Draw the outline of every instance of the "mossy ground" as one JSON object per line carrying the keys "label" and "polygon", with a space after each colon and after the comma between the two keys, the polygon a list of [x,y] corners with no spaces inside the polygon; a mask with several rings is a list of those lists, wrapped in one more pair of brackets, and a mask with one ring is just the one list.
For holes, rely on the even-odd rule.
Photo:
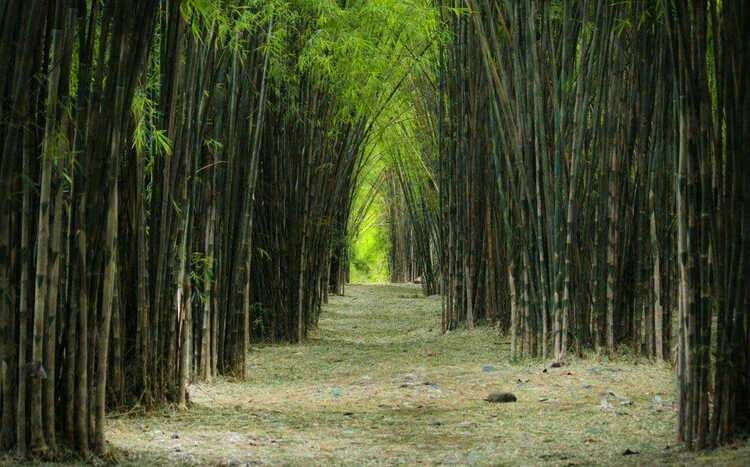
{"label": "mossy ground", "polygon": [[[333,297],[321,318],[320,328],[304,346],[265,346],[252,350],[249,381],[238,382],[223,380],[191,387],[192,406],[189,411],[165,410],[149,415],[114,415],[109,418],[107,436],[122,465],[202,464],[215,465],[273,464],[282,465],[450,464],[507,465],[749,465],[750,446],[746,443],[699,455],[684,452],[674,444],[676,419],[673,374],[669,366],[591,358],[571,361],[561,368],[545,368],[549,362],[531,361],[509,364],[508,341],[489,328],[440,335],[440,298],[422,298],[414,285],[348,286],[346,297]],[[519,402],[493,405],[482,400],[491,391],[512,391]],[[624,457],[625,450],[639,452]]]}

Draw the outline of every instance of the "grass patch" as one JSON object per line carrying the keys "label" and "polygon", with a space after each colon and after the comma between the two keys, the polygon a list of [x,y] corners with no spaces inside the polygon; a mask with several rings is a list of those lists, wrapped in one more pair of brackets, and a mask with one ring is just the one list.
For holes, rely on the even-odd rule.
{"label": "grass patch", "polygon": [[[191,386],[192,407],[189,411],[165,410],[147,415],[112,416],[108,421],[108,438],[123,465],[203,464],[362,465],[405,464],[598,465],[681,464],[747,465],[750,453],[747,443],[707,453],[689,454],[674,446],[676,418],[671,367],[601,359],[573,360],[561,368],[549,368],[541,361],[508,362],[508,342],[491,329],[460,330],[443,336],[439,333],[440,297],[404,298],[419,294],[419,286],[408,285],[348,286],[346,297],[333,297],[321,318],[320,327],[304,345],[263,346],[252,351],[248,381],[241,382],[223,380]],[[513,391],[519,402],[492,405],[482,400],[492,391]],[[637,451],[638,455],[623,456],[625,450]]]}

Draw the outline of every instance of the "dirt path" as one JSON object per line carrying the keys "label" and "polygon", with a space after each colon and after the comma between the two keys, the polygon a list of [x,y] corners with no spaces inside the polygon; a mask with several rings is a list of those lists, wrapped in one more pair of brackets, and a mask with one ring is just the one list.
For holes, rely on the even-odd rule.
{"label": "dirt path", "polygon": [[[415,286],[350,286],[345,297],[334,297],[321,318],[320,329],[306,345],[265,347],[253,350],[248,382],[220,381],[191,387],[192,408],[186,412],[168,410],[146,417],[114,416],[109,419],[108,438],[115,447],[131,453],[121,461],[132,465],[191,464],[248,465],[263,464],[303,465],[320,464],[509,464],[538,465],[640,464],[698,462],[744,465],[750,455],[748,447],[723,450],[699,459],[672,449],[675,420],[672,374],[667,366],[638,365],[589,359],[544,372],[545,362],[508,363],[508,342],[491,330],[459,331],[442,337],[439,332],[440,299],[422,297]],[[513,391],[520,401],[509,404],[490,404],[482,400],[491,390]],[[624,456],[626,449],[640,454]]]}

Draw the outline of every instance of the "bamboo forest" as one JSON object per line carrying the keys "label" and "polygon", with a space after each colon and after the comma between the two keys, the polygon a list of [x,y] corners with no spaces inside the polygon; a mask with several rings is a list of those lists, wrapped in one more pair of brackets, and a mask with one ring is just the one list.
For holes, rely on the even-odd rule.
{"label": "bamboo forest", "polygon": [[750,466],[750,3],[746,0],[0,0],[0,465],[720,465]]}

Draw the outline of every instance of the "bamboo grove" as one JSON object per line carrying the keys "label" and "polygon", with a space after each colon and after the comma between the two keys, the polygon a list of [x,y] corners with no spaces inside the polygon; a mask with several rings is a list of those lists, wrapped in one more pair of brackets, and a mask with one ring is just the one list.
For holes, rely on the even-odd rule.
{"label": "bamboo grove", "polygon": [[509,333],[512,356],[563,359],[571,352],[582,356],[594,351],[615,357],[625,350],[653,360],[676,360],[679,395],[679,438],[691,449],[725,444],[750,424],[750,375],[748,310],[750,306],[749,225],[750,155],[742,142],[750,123],[750,82],[747,37],[750,32],[750,9],[743,1],[666,0],[651,2],[443,0],[436,2],[446,39],[441,42],[424,83],[414,83],[414,129],[431,142],[412,151],[420,162],[418,169],[400,169],[404,177],[416,172],[434,184],[409,183],[407,200],[416,187],[428,188],[408,203],[415,230],[425,217],[418,204],[436,194],[439,202],[427,211],[437,225],[437,235],[417,234],[431,245],[430,253],[419,253],[423,265],[439,251],[440,292],[443,296],[443,331],[490,321]]}
{"label": "bamboo grove", "polygon": [[390,280],[421,281],[424,293],[443,295],[442,331],[491,323],[509,335],[513,359],[632,353],[654,361],[675,361],[679,394],[679,439],[692,449],[722,445],[750,427],[750,246],[750,150],[743,139],[750,129],[750,8],[744,1],[446,0],[0,0],[0,450],[15,450],[22,456],[54,457],[68,449],[86,455],[105,453],[104,427],[106,410],[172,404],[182,409],[189,405],[188,384],[221,376],[248,377],[248,351],[255,342],[301,342],[314,327],[329,294],[343,294],[350,275],[353,244],[376,197],[382,201],[388,223]]}
{"label": "bamboo grove", "polygon": [[[209,0],[141,0],[137,1],[7,0],[0,3],[0,86],[2,163],[0,173],[0,405],[2,449],[14,449],[22,455],[53,456],[65,447],[83,454],[105,452],[104,415],[107,408],[189,404],[188,382],[223,375],[245,376],[247,351],[254,339],[300,341],[307,335],[329,290],[342,293],[345,279],[347,224],[357,178],[366,159],[365,145],[416,56],[405,51],[427,46],[425,21],[406,22],[411,5],[386,1],[370,6],[341,2]],[[430,12],[426,5],[415,3],[415,11]]]}
{"label": "bamboo grove", "polygon": [[[410,84],[413,109],[406,129],[419,144],[399,153],[392,164],[403,181],[402,194],[392,195],[391,229],[396,236],[406,214],[414,240],[418,265],[434,265],[443,303],[442,331],[490,322],[509,334],[512,358],[539,357],[561,361],[571,352],[581,357],[594,352],[615,357],[624,353],[676,363],[680,407],[678,437],[691,449],[725,444],[750,426],[749,312],[750,306],[749,231],[750,155],[741,142],[750,124],[750,83],[747,42],[740,39],[750,34],[750,9],[743,2],[661,1],[652,2],[436,0],[444,36],[431,61],[433,66]],[[403,263],[414,253],[391,247]],[[408,210],[398,210],[404,199]]]}

